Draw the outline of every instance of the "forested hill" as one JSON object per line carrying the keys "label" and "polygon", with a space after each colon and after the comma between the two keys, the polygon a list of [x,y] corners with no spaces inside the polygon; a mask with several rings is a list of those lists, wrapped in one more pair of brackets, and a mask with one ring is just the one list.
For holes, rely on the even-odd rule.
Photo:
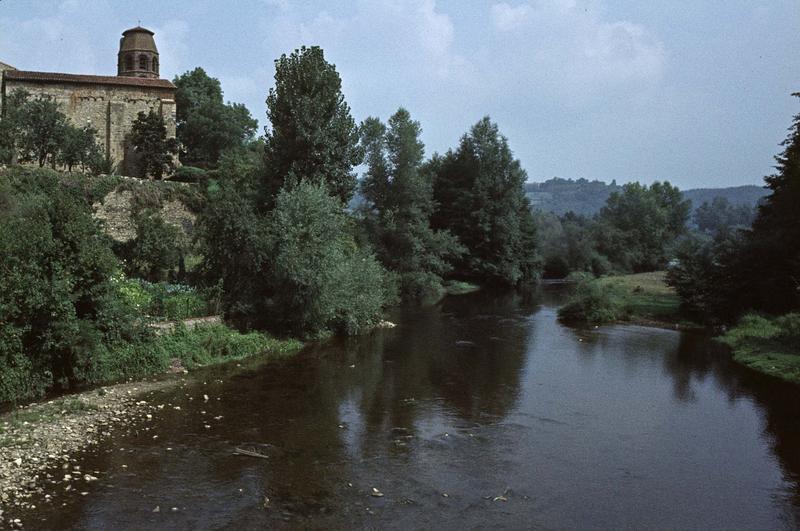
{"label": "forested hill", "polygon": [[684,198],[692,200],[693,209],[697,208],[705,202],[710,202],[716,197],[724,197],[731,205],[742,204],[753,206],[757,204],[759,200],[770,193],[770,190],[762,186],[748,185],[743,186],[722,188],[700,188],[687,190],[683,191]]}
{"label": "forested hill", "polygon": [[[614,181],[610,184],[597,180],[553,178],[540,183],[528,182],[525,186],[527,196],[535,208],[561,215],[570,211],[584,215],[592,215],[599,212],[612,192],[620,191],[622,187]],[[691,200],[694,210],[704,202],[710,202],[716,197],[724,197],[732,205],[745,204],[753,206],[769,191],[760,186],[748,185],[744,186],[721,188],[701,188],[682,191],[684,197]]]}

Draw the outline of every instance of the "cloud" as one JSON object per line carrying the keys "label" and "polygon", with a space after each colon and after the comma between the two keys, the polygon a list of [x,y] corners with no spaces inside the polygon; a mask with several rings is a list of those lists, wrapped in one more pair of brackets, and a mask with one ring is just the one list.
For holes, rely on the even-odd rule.
{"label": "cloud", "polygon": [[608,19],[604,15],[599,3],[588,0],[541,0],[535,3],[523,3],[514,5],[504,2],[494,4],[491,9],[491,19],[495,37],[489,49],[484,50],[484,69],[492,69],[486,57],[502,67],[493,69],[497,73],[496,80],[507,85],[535,84],[555,99],[584,100],[613,93],[624,93],[660,81],[666,65],[667,55],[664,45],[644,26],[629,21]]}
{"label": "cloud", "polygon": [[193,67],[192,61],[197,59],[191,56],[188,40],[190,27],[188,23],[182,20],[172,19],[150,28],[155,34],[156,43],[159,51],[160,72],[163,77],[169,77],[171,72],[176,74]]}
{"label": "cloud", "polygon": [[533,11],[531,6],[524,4],[515,7],[505,3],[492,5],[491,12],[492,20],[495,28],[501,32],[512,31],[518,28],[525,26]]}

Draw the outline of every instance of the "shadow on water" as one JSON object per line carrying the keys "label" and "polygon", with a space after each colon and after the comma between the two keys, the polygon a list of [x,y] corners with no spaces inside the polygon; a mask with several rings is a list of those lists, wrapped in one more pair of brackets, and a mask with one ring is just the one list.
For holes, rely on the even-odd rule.
{"label": "shadow on water", "polygon": [[[581,330],[562,327],[554,317],[563,289],[554,286],[533,294],[481,293],[449,298],[434,306],[397,308],[390,317],[398,327],[309,347],[294,358],[266,365],[254,362],[209,369],[175,389],[147,399],[164,408],[126,434],[117,434],[80,460],[81,470],[97,471],[102,479],[86,488],[86,495],[55,486],[50,504],[42,499],[29,527],[76,528],[131,528],[392,527],[473,527],[491,524],[514,527],[797,527],[800,504],[800,402],[797,388],[754,375],[735,365],[703,335],[625,326]],[[266,458],[233,455],[235,448],[254,450]]]}

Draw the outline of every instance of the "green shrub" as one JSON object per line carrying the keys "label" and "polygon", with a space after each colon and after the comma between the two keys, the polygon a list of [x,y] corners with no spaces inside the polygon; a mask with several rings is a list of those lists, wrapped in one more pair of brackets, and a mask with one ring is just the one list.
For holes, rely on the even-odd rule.
{"label": "green shrub", "polygon": [[207,315],[208,311],[208,306],[205,300],[199,293],[192,292],[180,293],[168,296],[164,301],[164,316],[169,320],[178,320],[187,319],[193,317],[199,317]]}
{"label": "green shrub", "polygon": [[800,313],[792,313],[774,318],[769,318],[754,314],[745,315],[736,326],[717,339],[731,348],[734,360],[755,370],[790,381],[800,383]]}
{"label": "green shrub", "polygon": [[372,254],[358,248],[350,230],[350,220],[339,201],[327,194],[326,186],[301,182],[290,190],[283,190],[278,196],[270,222],[269,250],[274,304],[271,311],[288,329],[301,334],[313,336],[331,332],[358,333],[377,323],[381,318],[381,308],[391,296],[387,273]]}
{"label": "green shrub", "polygon": [[626,317],[625,302],[625,295],[611,285],[605,285],[596,281],[590,275],[581,274],[577,275],[570,275],[571,279],[576,279],[576,283],[566,304],[559,309],[558,313],[559,319],[565,322],[581,322],[597,324],[615,321]]}
{"label": "green shrub", "polygon": [[202,183],[207,179],[208,175],[207,171],[203,169],[191,166],[180,166],[169,179],[170,181],[192,183]]}
{"label": "green shrub", "polygon": [[135,315],[124,302],[112,279],[120,267],[107,239],[93,218],[86,185],[73,178],[60,178],[53,172],[38,171],[15,174],[0,186],[4,207],[0,214],[0,304],[0,371],[2,377],[0,401],[30,398],[52,387],[64,388],[82,384],[86,367],[91,366],[95,352],[102,344],[129,339],[138,333]]}

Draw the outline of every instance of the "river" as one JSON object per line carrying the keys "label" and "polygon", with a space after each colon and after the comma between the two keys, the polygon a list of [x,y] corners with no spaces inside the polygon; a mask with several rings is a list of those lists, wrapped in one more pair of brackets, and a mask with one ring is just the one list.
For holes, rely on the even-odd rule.
{"label": "river", "polygon": [[[391,317],[399,326],[362,337],[310,347],[291,359],[268,364],[253,362],[206,369],[184,385],[149,399],[165,406],[133,433],[114,435],[79,459],[81,470],[99,472],[99,480],[88,485],[84,494],[54,489],[52,501],[39,500],[36,512],[25,519],[27,528],[156,529],[341,528],[655,528],[794,529],[800,527],[800,389],[738,368],[702,334],[629,326],[574,329],[558,324],[555,311],[562,295],[559,287],[545,287],[532,296],[480,293],[446,299],[435,307],[397,309]],[[257,452],[264,457],[234,455],[236,448]]]}

